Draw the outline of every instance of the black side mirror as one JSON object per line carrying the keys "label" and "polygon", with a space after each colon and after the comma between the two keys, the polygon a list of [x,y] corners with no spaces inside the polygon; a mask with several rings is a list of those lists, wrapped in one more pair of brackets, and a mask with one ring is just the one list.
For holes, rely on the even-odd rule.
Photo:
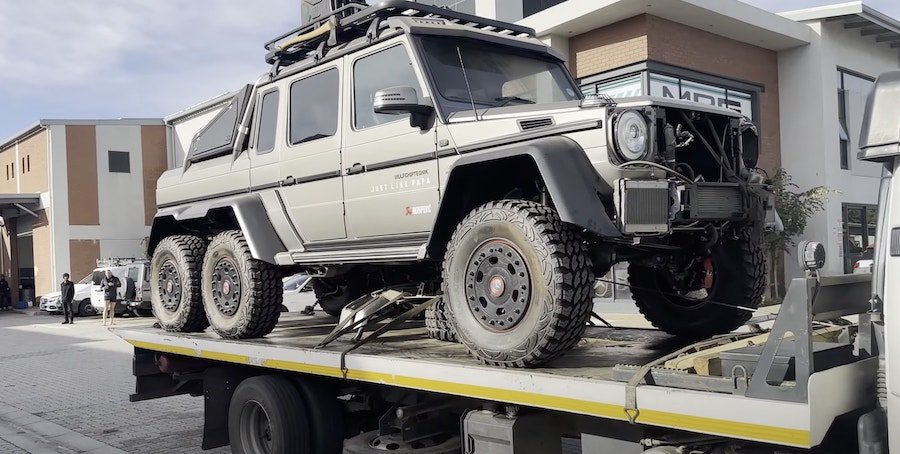
{"label": "black side mirror", "polygon": [[425,129],[429,126],[431,118],[434,112],[434,108],[429,101],[419,98],[416,89],[408,86],[399,86],[376,91],[374,97],[373,109],[375,113],[400,115],[401,114],[410,114],[410,126]]}

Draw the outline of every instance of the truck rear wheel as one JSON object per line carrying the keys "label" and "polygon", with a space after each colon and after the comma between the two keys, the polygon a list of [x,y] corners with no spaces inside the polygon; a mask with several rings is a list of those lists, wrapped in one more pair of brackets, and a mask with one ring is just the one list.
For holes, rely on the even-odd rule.
{"label": "truck rear wheel", "polygon": [[[629,281],[633,297],[641,313],[657,328],[670,334],[694,338],[703,338],[730,332],[744,324],[753,313],[745,308],[757,308],[765,288],[765,259],[758,240],[747,231],[742,231],[734,238],[725,238],[695,265],[697,277],[679,287],[670,270],[638,264],[629,265]],[[729,303],[739,305],[744,308],[727,307]]]}
{"label": "truck rear wheel", "polygon": [[574,230],[562,222],[554,209],[534,202],[515,200],[504,200],[487,203],[475,209],[459,224],[448,245],[443,265],[443,293],[457,339],[466,346],[470,353],[487,364],[508,367],[526,367],[537,366],[556,358],[577,344],[583,333],[590,315],[593,273],[586,248]]}
{"label": "truck rear wheel", "polygon": [[161,327],[167,331],[178,332],[201,332],[210,325],[205,315],[201,294],[200,277],[200,269],[207,244],[202,238],[190,235],[175,235],[164,238],[155,248],[151,262],[151,273],[150,280],[152,309]]}
{"label": "truck rear wheel", "polygon": [[229,437],[233,454],[264,454],[287,453],[310,454],[309,420],[304,402],[293,383],[286,377],[269,375],[248,378],[238,385],[229,404],[228,419]]}
{"label": "truck rear wheel", "polygon": [[261,337],[271,332],[278,320],[283,299],[282,281],[277,266],[253,258],[243,234],[239,231],[232,230],[220,233],[211,240],[203,260],[202,278],[203,300],[208,320],[214,331],[224,338],[239,339]]}

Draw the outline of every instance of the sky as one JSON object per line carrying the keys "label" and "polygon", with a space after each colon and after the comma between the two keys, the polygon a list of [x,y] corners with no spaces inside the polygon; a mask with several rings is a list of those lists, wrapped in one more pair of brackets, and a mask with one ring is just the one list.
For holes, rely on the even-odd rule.
{"label": "sky", "polygon": [[[84,0],[74,1],[44,0],[0,0],[0,141],[20,132],[42,118],[115,118],[162,117],[253,81],[269,68],[264,61],[263,43],[300,24],[300,0]],[[835,3],[842,0],[747,0],[751,5],[777,12]],[[900,18],[900,3],[896,0],[866,0],[866,4],[895,18]]]}

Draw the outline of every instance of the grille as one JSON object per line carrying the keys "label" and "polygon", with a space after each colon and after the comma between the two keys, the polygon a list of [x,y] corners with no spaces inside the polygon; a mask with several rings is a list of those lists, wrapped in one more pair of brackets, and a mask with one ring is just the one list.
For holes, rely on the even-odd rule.
{"label": "grille", "polygon": [[695,220],[700,219],[716,220],[733,219],[739,219],[743,217],[743,212],[742,195],[740,189],[735,185],[723,186],[725,185],[707,186],[698,184],[692,192],[692,199],[690,205],[690,217]]}
{"label": "grille", "polygon": [[665,181],[648,181],[620,180],[617,191],[619,214],[618,218],[620,229],[625,233],[647,234],[667,232],[669,228],[669,216],[670,198],[669,183]]}
{"label": "grille", "polygon": [[522,120],[519,121],[520,130],[524,131],[539,128],[550,126],[554,124],[552,117],[544,117],[546,118],[541,118]]}

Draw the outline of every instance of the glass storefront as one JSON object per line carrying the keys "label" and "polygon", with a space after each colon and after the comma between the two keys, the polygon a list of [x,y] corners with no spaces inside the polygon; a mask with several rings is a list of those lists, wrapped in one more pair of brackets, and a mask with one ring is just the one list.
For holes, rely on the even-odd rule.
{"label": "glass storefront", "polygon": [[646,71],[636,73],[597,82],[583,84],[581,88],[584,94],[605,94],[615,99],[647,95],[684,100],[736,110],[755,122],[756,100],[755,93],[734,89],[728,86],[703,82],[682,77],[678,77]]}

